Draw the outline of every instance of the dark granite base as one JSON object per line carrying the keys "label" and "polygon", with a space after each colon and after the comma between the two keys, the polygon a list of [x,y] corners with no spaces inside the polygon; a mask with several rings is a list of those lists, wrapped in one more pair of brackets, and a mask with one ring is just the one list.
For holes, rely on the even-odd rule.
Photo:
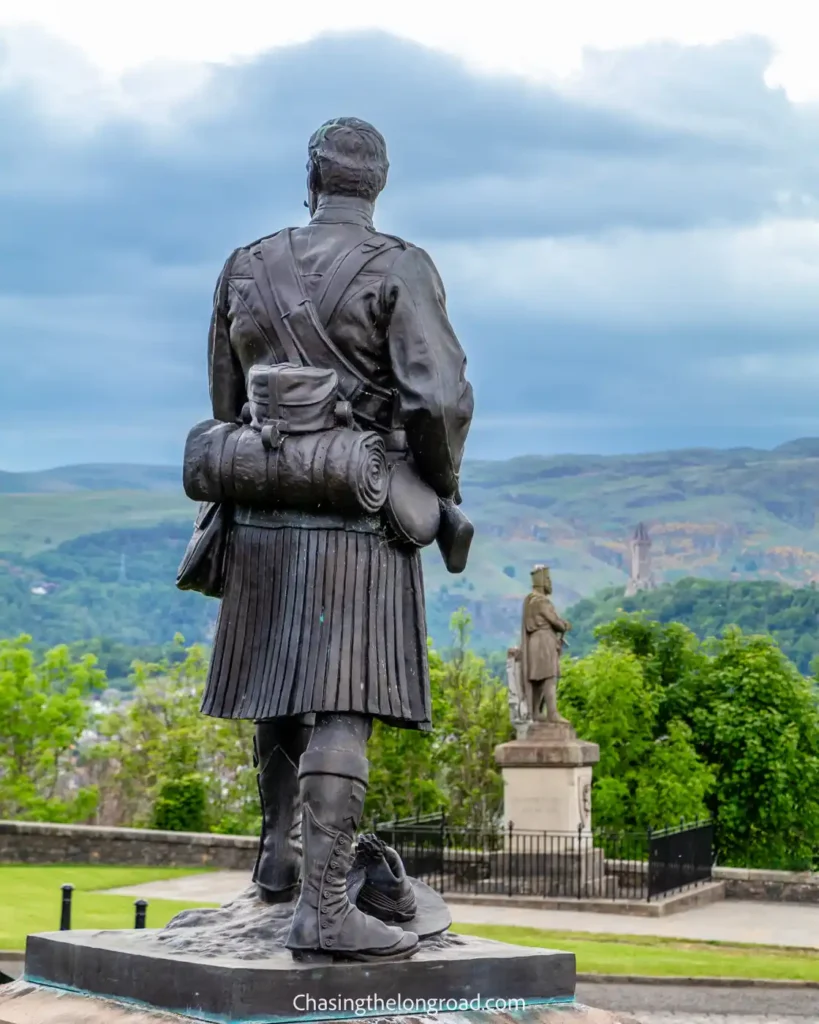
{"label": "dark granite base", "polygon": [[323,965],[296,963],[288,952],[278,951],[265,959],[243,960],[227,957],[193,957],[168,952],[150,931],[71,932],[45,933],[28,937],[24,975],[27,981],[79,993],[108,997],[205,1021],[239,1024],[274,1024],[290,1021],[389,1016],[448,1010],[491,1009],[496,1001],[520,1000],[519,1007],[573,999],[576,975],[574,954],[516,946],[470,938],[444,948],[425,948],[410,960],[387,964],[334,963]]}

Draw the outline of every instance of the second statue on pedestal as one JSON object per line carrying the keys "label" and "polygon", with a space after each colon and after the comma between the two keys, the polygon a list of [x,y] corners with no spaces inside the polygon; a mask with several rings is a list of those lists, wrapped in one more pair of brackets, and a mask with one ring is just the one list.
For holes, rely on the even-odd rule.
{"label": "second statue on pedestal", "polygon": [[528,698],[527,703],[533,721],[543,721],[555,723],[565,723],[566,719],[559,714],[557,706],[557,686],[560,673],[560,660],[565,640],[565,635],[571,627],[569,622],[559,617],[551,600],[552,587],[549,569],[544,565],[536,565],[532,571],[532,591],[524,600],[521,635],[521,674]]}

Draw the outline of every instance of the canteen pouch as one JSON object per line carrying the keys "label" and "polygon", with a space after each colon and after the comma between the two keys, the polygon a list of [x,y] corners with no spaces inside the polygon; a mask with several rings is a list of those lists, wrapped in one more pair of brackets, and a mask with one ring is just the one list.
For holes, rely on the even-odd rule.
{"label": "canteen pouch", "polygon": [[386,501],[384,507],[388,521],[397,538],[407,544],[419,547],[426,547],[436,539],[441,523],[440,499],[434,490],[420,478],[412,463],[407,458],[394,462],[391,467]]}

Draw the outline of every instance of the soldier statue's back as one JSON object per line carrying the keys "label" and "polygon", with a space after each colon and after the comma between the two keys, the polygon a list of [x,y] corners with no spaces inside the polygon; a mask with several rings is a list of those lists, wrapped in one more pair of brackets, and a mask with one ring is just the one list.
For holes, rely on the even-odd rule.
{"label": "soldier statue's back", "polygon": [[325,122],[307,146],[309,225],[280,231],[232,252],[217,282],[207,353],[213,419],[192,429],[185,455],[185,492],[203,504],[177,585],[222,598],[202,709],[213,717],[253,720],[263,827],[254,877],[259,897],[270,903],[298,898],[287,946],[298,956],[332,955],[357,959],[403,958],[412,954],[419,938],[387,921],[409,920],[400,862],[391,862],[397,882],[392,917],[377,898],[369,914],[350,897],[348,883],[368,781],[367,745],[374,718],[398,727],[428,730],[431,724],[425,616],[420,549],[436,539],[450,571],[463,570],[472,528],[459,509],[459,468],[474,405],[463,352],[446,315],[444,287],[425,251],[373,228],[373,204],[386,183],[388,164],[384,139],[372,126],[353,117]]}

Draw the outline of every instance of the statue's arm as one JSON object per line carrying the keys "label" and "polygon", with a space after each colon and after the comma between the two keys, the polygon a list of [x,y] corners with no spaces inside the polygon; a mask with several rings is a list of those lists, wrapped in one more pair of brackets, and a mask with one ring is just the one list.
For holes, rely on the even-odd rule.
{"label": "statue's arm", "polygon": [[566,633],[570,628],[570,624],[558,616],[552,603],[546,596],[531,602],[526,624],[527,632],[533,632],[548,626],[558,633]]}
{"label": "statue's arm", "polygon": [[388,339],[391,366],[397,395],[399,420],[406,430],[409,447],[422,477],[442,498],[459,500],[459,474],[466,439],[473,413],[473,389],[466,379],[466,358],[448,318],[443,284],[430,258],[423,250],[411,246],[397,257],[385,279],[383,302],[389,318]]}
{"label": "statue's arm", "polygon": [[552,602],[547,600],[545,613],[547,620],[554,630],[561,633],[567,632],[570,628],[570,623],[566,620],[562,619],[557,613]]}
{"label": "statue's arm", "polygon": [[246,398],[244,376],[241,365],[231,345],[227,312],[228,280],[235,253],[227,259],[216,285],[208,341],[208,369],[209,389],[214,419],[232,423],[239,417]]}

